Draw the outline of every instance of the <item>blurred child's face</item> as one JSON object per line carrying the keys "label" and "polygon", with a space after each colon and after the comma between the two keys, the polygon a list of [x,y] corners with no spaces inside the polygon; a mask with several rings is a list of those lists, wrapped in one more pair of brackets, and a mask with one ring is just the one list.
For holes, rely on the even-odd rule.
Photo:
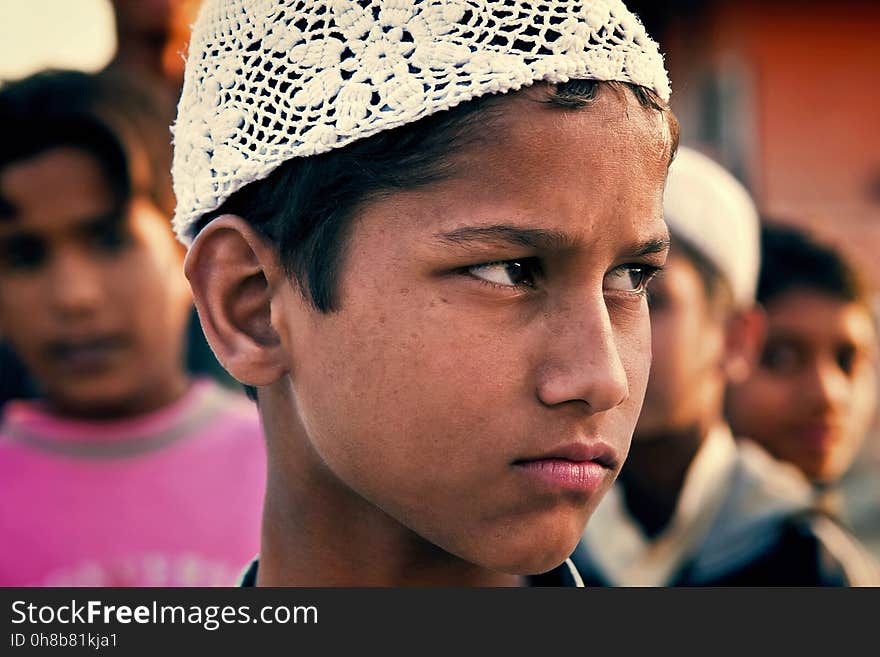
{"label": "blurred child's face", "polygon": [[14,206],[14,216],[0,220],[0,334],[10,343],[44,389],[48,399],[65,412],[84,415],[125,413],[148,410],[179,393],[182,380],[182,342],[189,309],[188,289],[182,274],[182,254],[174,241],[166,220],[145,197],[135,196],[127,209],[119,208],[97,161],[85,151],[59,147],[5,167],[0,173],[0,195]]}
{"label": "blurred child's face", "polygon": [[730,388],[727,407],[736,434],[756,440],[778,458],[795,463],[811,480],[830,481],[839,478],[850,465],[866,433],[874,414],[877,394],[875,369],[876,335],[868,310],[860,304],[844,301],[816,291],[796,290],[773,299],[766,307],[768,334],[759,365],[745,383]]}
{"label": "blurred child's face", "polygon": [[[426,540],[472,563],[509,573],[538,573],[559,564],[573,549],[589,516],[616,477],[626,455],[643,398],[650,362],[650,327],[644,287],[652,270],[665,262],[667,233],[662,217],[662,193],[670,152],[669,128],[659,113],[642,108],[630,95],[603,91],[593,106],[576,112],[548,109],[531,90],[504,100],[498,131],[483,143],[465,147],[452,156],[456,174],[442,181],[367,202],[351,226],[339,289],[339,311],[325,314],[313,310],[295,293],[283,295],[271,314],[286,352],[295,409],[306,448],[290,467],[309,473],[292,480],[308,482],[309,496],[357,496]],[[264,417],[275,415],[260,396]]]}
{"label": "blurred child's face", "polygon": [[710,302],[699,272],[689,259],[676,253],[674,246],[665,269],[651,285],[651,316],[653,361],[643,409],[635,433],[635,440],[647,440],[693,429],[700,429],[707,419],[718,413],[723,390],[723,363],[725,352],[725,325],[722,314]]}

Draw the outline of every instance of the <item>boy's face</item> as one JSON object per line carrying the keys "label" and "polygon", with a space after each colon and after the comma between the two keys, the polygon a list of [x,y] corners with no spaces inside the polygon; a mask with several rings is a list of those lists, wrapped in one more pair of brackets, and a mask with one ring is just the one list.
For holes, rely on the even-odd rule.
{"label": "boy's face", "polygon": [[653,361],[643,409],[635,433],[635,440],[649,440],[701,427],[707,417],[718,411],[723,391],[723,362],[725,351],[725,324],[721,313],[711,304],[699,272],[687,257],[679,254],[674,247],[665,269],[650,288]]}
{"label": "boy's face", "polygon": [[665,262],[667,232],[662,217],[662,194],[670,153],[669,127],[657,112],[642,108],[630,95],[603,91],[593,106],[576,112],[548,109],[532,89],[504,100],[497,131],[489,139],[456,152],[454,176],[422,188],[394,193],[364,205],[351,227],[339,284],[339,311],[323,314],[306,305],[289,284],[272,302],[272,323],[281,338],[291,393],[289,414],[297,419],[273,436],[279,409],[269,407],[282,396],[260,396],[274,454],[288,451],[290,440],[308,445],[288,461],[286,480],[327,503],[356,497],[386,523],[389,517],[428,541],[469,562],[510,573],[535,573],[556,566],[572,551],[589,516],[615,478],[625,458],[643,398],[650,362],[650,327],[644,287],[649,271]]}
{"label": "boy's face", "polygon": [[127,209],[119,208],[98,163],[87,151],[58,147],[0,169],[0,196],[13,205],[14,215],[0,220],[0,333],[13,347],[44,389],[48,399],[67,412],[87,414],[133,412],[149,408],[179,382],[183,333],[189,309],[188,291],[181,270],[182,257],[164,218],[146,198],[135,196]]}
{"label": "boy's face", "polygon": [[729,391],[727,407],[734,428],[739,434],[756,440],[778,458],[794,463],[812,480],[832,481],[840,477],[850,465],[866,433],[875,411],[877,390],[875,369],[876,333],[868,311],[860,304],[844,301],[815,291],[797,290],[779,296],[766,306],[768,334],[759,365],[748,380]]}

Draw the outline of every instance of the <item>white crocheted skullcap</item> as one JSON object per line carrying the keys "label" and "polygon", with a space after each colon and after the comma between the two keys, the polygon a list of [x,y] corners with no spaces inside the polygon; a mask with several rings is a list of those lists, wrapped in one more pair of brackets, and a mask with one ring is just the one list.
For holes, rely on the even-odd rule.
{"label": "white crocheted skullcap", "polygon": [[661,53],[636,16],[617,0],[206,0],[194,25],[174,135],[173,180],[178,203],[173,224],[180,239],[189,244],[191,225],[248,183],[264,178],[286,160],[318,154],[414,121],[482,95],[513,91],[540,81],[559,83],[574,79],[630,82],[651,89],[666,102],[671,92]]}
{"label": "white crocheted skullcap", "polygon": [[715,265],[730,285],[736,305],[746,307],[754,303],[760,263],[760,223],[758,211],[748,191],[730,172],[704,154],[690,148],[681,146],[670,168],[664,196],[664,212],[666,222],[672,235],[685,241]]}

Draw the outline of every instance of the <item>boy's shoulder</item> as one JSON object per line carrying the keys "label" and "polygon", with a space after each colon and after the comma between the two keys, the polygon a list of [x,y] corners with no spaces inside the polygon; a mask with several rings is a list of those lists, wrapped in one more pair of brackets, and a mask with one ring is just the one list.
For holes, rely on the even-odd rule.
{"label": "boy's shoulder", "polygon": [[247,398],[245,394],[232,389],[211,379],[202,379],[193,384],[200,387],[191,407],[187,413],[190,432],[210,435],[214,441],[225,438],[229,440],[250,442],[254,437],[259,437],[261,445],[263,432],[256,403]]}
{"label": "boy's shoulder", "polygon": [[166,407],[142,416],[109,420],[85,420],[60,416],[51,412],[41,400],[12,400],[3,406],[0,418],[0,445],[34,454],[46,452],[71,456],[126,456],[161,451],[165,448],[210,439],[216,447],[218,440],[230,445],[262,443],[262,430],[256,405],[244,395],[209,378],[202,378],[193,382],[188,392],[180,399]]}
{"label": "boy's shoulder", "polygon": [[248,398],[243,391],[238,391],[217,382],[212,379],[201,379],[195,384],[202,387],[205,399],[212,405],[219,409],[219,416],[229,420],[240,420],[244,422],[251,422],[258,420],[259,416],[256,403]]}
{"label": "boy's shoulder", "polygon": [[850,532],[835,519],[815,507],[811,486],[795,466],[776,459],[755,443],[742,439],[737,442],[737,461],[727,499],[689,569],[689,581],[722,585],[762,584],[855,585],[865,581],[878,582],[878,567]]}

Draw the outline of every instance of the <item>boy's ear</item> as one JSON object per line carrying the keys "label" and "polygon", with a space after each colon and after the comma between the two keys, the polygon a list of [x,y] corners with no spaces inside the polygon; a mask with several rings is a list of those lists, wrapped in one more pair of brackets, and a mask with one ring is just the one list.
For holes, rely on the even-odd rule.
{"label": "boy's ear", "polygon": [[264,386],[275,382],[286,373],[288,365],[279,336],[272,324],[271,304],[274,291],[286,277],[271,246],[242,218],[234,215],[223,215],[213,220],[200,231],[187,253],[184,266],[204,333],[219,362],[237,380],[250,386]]}
{"label": "boy's ear", "polygon": [[725,371],[729,383],[734,384],[741,383],[746,380],[758,361],[765,337],[766,321],[763,310],[756,306],[751,309],[735,311],[728,320],[726,339]]}

